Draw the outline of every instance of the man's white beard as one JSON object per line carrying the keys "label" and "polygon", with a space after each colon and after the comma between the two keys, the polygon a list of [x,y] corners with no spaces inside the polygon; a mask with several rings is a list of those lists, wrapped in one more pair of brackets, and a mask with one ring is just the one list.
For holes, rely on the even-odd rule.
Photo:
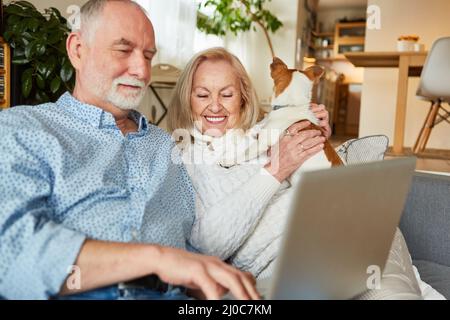
{"label": "man's white beard", "polygon": [[[110,89],[106,94],[106,100],[110,103],[122,110],[134,110],[138,108],[141,102],[145,95],[147,86],[143,81],[138,80],[134,78],[128,77],[123,76],[115,79],[112,84]],[[135,89],[126,89],[124,88],[121,90],[126,92],[121,94],[118,90],[118,87],[120,84],[125,85],[129,85],[139,87],[141,88],[139,90]]]}

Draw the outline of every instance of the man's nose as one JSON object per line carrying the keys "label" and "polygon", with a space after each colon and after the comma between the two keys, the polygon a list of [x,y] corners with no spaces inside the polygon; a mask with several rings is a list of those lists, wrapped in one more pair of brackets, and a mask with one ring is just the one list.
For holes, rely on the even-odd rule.
{"label": "man's nose", "polygon": [[140,80],[144,81],[147,85],[150,81],[151,73],[150,75],[151,62],[145,58],[144,54],[136,52],[132,55],[129,67],[129,71],[130,75],[135,77]]}

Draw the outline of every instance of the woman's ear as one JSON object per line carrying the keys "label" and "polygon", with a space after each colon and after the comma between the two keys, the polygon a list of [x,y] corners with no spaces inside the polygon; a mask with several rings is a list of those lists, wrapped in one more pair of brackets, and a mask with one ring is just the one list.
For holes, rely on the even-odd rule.
{"label": "woman's ear", "polygon": [[69,35],[66,42],[66,48],[68,55],[69,58],[75,70],[79,69],[81,62],[82,55],[81,52],[82,45],[81,34],[78,32],[73,32],[69,34]]}

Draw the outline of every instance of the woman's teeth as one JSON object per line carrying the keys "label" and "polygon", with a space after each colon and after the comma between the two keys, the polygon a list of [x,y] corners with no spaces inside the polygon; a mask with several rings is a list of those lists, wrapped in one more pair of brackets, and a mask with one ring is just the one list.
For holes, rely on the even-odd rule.
{"label": "woman's teeth", "polygon": [[226,118],[227,117],[204,117],[206,118],[208,122],[217,123],[223,122]]}

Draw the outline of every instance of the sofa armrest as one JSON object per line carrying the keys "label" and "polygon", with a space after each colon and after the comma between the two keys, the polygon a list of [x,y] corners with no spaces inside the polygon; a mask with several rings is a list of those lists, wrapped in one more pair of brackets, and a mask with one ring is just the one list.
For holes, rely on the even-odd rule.
{"label": "sofa armrest", "polygon": [[416,260],[426,260],[450,267],[450,176],[439,175],[423,173],[416,173],[413,178],[413,182],[409,193],[407,199],[400,225],[402,231],[413,259]]}

